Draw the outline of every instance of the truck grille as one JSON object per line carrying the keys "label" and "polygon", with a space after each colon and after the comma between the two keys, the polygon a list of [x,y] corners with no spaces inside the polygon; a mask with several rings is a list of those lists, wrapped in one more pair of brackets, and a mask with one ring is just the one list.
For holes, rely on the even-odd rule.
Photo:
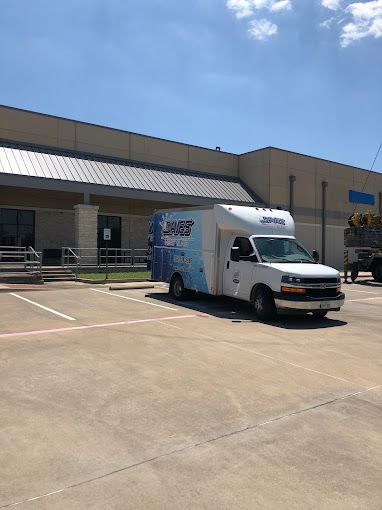
{"label": "truck grille", "polygon": [[329,298],[336,297],[338,294],[337,288],[328,288],[324,289],[316,288],[309,288],[307,289],[306,290],[306,296],[314,298]]}
{"label": "truck grille", "polygon": [[304,284],[335,284],[339,283],[339,280],[335,277],[327,277],[325,278],[303,278]]}

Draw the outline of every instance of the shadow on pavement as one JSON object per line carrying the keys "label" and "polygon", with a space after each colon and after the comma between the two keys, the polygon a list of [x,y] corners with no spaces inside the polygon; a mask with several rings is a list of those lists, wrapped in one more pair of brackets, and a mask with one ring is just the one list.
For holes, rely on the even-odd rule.
{"label": "shadow on pavement", "polygon": [[[162,293],[154,292],[152,293],[146,293],[146,297],[182,307],[198,312],[208,314],[218,318],[229,320],[233,323],[251,322],[256,323],[263,323],[257,319],[250,304],[226,297],[218,297],[201,294],[192,299],[178,302],[173,300],[168,293]],[[347,322],[341,320],[333,319],[329,316],[322,319],[317,319],[310,315],[304,315],[300,316],[292,315],[279,315],[276,320],[271,321],[267,324],[284,329],[304,329],[308,330],[313,329],[320,329],[343,326],[347,325]]]}

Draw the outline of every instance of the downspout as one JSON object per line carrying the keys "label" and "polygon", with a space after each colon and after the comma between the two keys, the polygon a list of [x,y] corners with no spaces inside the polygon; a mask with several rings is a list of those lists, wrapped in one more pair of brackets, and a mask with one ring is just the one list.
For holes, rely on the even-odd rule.
{"label": "downspout", "polygon": [[296,181],[296,176],[292,175],[289,175],[289,210],[291,215],[293,216],[294,212],[294,184]]}
{"label": "downspout", "polygon": [[322,243],[321,247],[322,251],[321,260],[322,260],[322,264],[325,264],[326,258],[326,216],[327,210],[326,212],[327,204],[327,192],[328,182],[326,181],[322,181]]}

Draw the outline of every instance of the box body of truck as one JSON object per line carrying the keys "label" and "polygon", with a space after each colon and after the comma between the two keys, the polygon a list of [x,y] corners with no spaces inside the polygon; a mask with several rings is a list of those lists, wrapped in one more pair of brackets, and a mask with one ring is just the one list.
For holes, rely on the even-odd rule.
{"label": "box body of truck", "polygon": [[[214,295],[224,295],[255,303],[257,294],[271,295],[272,305],[279,311],[298,311],[302,312],[338,310],[343,303],[343,294],[339,291],[340,281],[338,271],[316,263],[296,241],[294,235],[294,222],[289,212],[265,208],[215,204],[210,206],[158,211],[153,215],[150,242],[152,280],[170,283],[170,288],[175,277],[188,290]],[[275,247],[289,255],[287,259],[274,255]],[[293,248],[290,255],[287,250]]]}

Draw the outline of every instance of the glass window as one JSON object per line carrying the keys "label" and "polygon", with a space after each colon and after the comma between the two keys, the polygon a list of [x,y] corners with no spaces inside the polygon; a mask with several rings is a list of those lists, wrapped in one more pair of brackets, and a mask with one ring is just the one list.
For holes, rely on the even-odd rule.
{"label": "glass window", "polygon": [[1,225],[1,236],[0,245],[3,246],[17,246],[17,225],[14,225],[5,224]]}
{"label": "glass window", "polygon": [[239,249],[239,256],[250,256],[253,252],[253,248],[251,243],[249,239],[244,237],[237,237],[234,242],[233,247],[238,247]]}
{"label": "glass window", "polygon": [[0,209],[0,245],[7,246],[34,246],[34,229],[35,215],[34,211],[13,209]]}
{"label": "glass window", "polygon": [[1,209],[1,222],[3,223],[16,225],[17,223],[17,212],[19,211],[12,209]]}
{"label": "glass window", "polygon": [[22,210],[18,211],[18,221],[19,225],[31,225],[31,227],[34,223],[34,211],[33,211]]}
{"label": "glass window", "polygon": [[121,218],[120,217],[110,216],[108,218],[108,228],[117,229],[121,228],[120,227]]}
{"label": "glass window", "polygon": [[34,230],[32,225],[19,225],[18,232],[18,236],[19,240],[18,243],[22,246],[28,247],[29,246],[33,246],[34,242]]}
{"label": "glass window", "polygon": [[108,218],[109,217],[100,215],[98,217],[98,227],[99,229],[108,228],[108,224],[107,226],[108,220],[107,222]]}
{"label": "glass window", "polygon": [[314,261],[310,254],[306,251],[304,247],[298,243],[295,239],[281,238],[256,238],[255,243],[263,262],[277,262],[314,263]]}

